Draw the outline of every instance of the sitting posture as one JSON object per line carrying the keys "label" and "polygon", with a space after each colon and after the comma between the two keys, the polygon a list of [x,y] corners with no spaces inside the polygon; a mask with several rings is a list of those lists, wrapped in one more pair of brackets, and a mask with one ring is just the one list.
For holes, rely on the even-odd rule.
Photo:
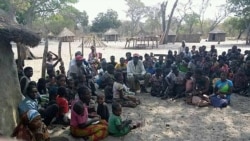
{"label": "sitting posture", "polygon": [[232,81],[227,79],[226,78],[226,73],[222,72],[224,73],[221,73],[221,77],[220,80],[219,80],[215,83],[214,94],[215,95],[210,96],[210,98],[212,106],[216,107],[220,107],[221,108],[225,107],[229,104],[231,99],[230,99],[232,91],[233,85]]}
{"label": "sitting posture", "polygon": [[113,101],[120,103],[123,107],[133,107],[133,108],[140,104],[140,101],[139,100],[135,98],[136,97],[132,95],[128,95],[124,93],[123,78],[123,77],[122,73],[119,73],[119,72],[115,74],[115,77],[116,81],[114,82],[113,89]]}
{"label": "sitting posture", "polygon": [[151,89],[151,95],[154,96],[160,97],[162,93],[163,87],[163,82],[162,69],[158,68],[157,67],[156,72],[154,75],[153,74],[150,80],[152,88]]}
{"label": "sitting posture", "polygon": [[111,136],[115,136],[118,137],[123,136],[129,133],[131,130],[136,128],[140,126],[141,125],[140,123],[133,125],[132,124],[132,120],[128,120],[122,121],[121,114],[122,112],[122,108],[120,104],[118,103],[113,103],[112,106],[112,114],[109,119],[108,125],[108,129],[109,133]]}
{"label": "sitting posture", "polygon": [[97,116],[93,118],[92,117],[89,113],[87,104],[90,103],[91,93],[89,88],[85,87],[80,87],[78,90],[79,100],[74,101],[71,109],[71,113],[70,130],[71,135],[75,136],[76,137],[85,137],[89,139],[91,141],[98,141],[103,139],[108,135],[107,128],[108,128],[107,123],[105,120],[100,120]]}
{"label": "sitting posture", "polygon": [[69,120],[67,116],[68,111],[69,113],[69,108],[68,101],[65,97],[67,94],[66,88],[64,87],[59,87],[58,90],[58,95],[56,99],[56,102],[59,108],[59,110],[57,118],[57,122],[58,124],[69,125]]}
{"label": "sitting posture", "polygon": [[103,119],[107,121],[108,123],[109,115],[109,111],[106,103],[105,102],[105,95],[103,94],[98,94],[97,99],[98,104],[97,109],[97,114],[100,115],[101,119]]}
{"label": "sitting posture", "polygon": [[34,110],[30,110],[26,112],[25,112],[21,118],[21,120],[17,126],[14,130],[13,134],[12,132],[12,137],[16,137],[17,139],[21,139],[27,141],[49,141],[49,133],[48,133],[46,125],[43,123],[40,115],[38,111]]}

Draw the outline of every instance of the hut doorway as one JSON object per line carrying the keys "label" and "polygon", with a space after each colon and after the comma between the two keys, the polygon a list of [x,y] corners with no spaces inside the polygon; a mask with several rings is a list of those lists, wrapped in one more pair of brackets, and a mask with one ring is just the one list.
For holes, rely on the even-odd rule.
{"label": "hut doorway", "polygon": [[212,34],[212,41],[215,41],[216,35],[217,34]]}

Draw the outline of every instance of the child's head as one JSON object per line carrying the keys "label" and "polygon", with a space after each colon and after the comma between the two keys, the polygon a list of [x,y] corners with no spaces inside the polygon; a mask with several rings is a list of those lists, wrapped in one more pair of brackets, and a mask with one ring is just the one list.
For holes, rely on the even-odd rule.
{"label": "child's head", "polygon": [[91,96],[91,91],[88,87],[84,86],[83,86],[79,88],[78,91],[79,99],[83,102],[88,104],[90,102]]}
{"label": "child's head", "polygon": [[105,100],[105,95],[102,93],[97,95],[97,100],[98,104],[103,104]]}
{"label": "child's head", "polygon": [[112,102],[112,113],[117,116],[120,116],[122,112],[122,107],[120,103],[118,103],[114,102],[113,104]]}
{"label": "child's head", "polygon": [[162,69],[161,68],[157,68],[155,72],[157,76],[160,76],[162,73]]}
{"label": "child's head", "polygon": [[66,76],[62,74],[61,74],[56,77],[57,81],[57,84],[60,86],[66,86]]}
{"label": "child's head", "polygon": [[67,94],[66,88],[64,87],[59,87],[57,92],[60,97],[65,97]]}
{"label": "child's head", "polygon": [[84,110],[83,103],[80,101],[79,101],[75,103],[73,107],[73,111],[79,115],[83,115],[84,114]]}
{"label": "child's head", "polygon": [[46,87],[46,80],[44,78],[40,78],[38,81],[38,84],[37,82],[38,87]]}
{"label": "child's head", "polygon": [[115,76],[115,80],[121,82],[119,81],[123,81],[123,74],[121,72],[117,72],[116,74],[115,72],[114,78]]}
{"label": "child's head", "polygon": [[186,79],[190,79],[193,74],[191,71],[188,71],[185,76]]}

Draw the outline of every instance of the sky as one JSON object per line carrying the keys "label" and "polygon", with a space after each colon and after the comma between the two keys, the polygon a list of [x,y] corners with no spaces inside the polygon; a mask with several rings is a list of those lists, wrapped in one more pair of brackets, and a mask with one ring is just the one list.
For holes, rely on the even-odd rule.
{"label": "sky", "polygon": [[[81,11],[85,10],[89,16],[89,18],[90,24],[98,14],[98,13],[107,11],[107,9],[112,9],[118,12],[119,18],[121,20],[129,20],[128,16],[127,18],[125,12],[128,8],[128,6],[126,4],[125,0],[79,0],[79,2],[73,6],[77,8],[77,9]],[[207,10],[205,16],[209,18],[213,18],[215,15],[216,11],[218,11],[218,6],[226,3],[226,0],[210,0],[211,2],[211,4]],[[167,0],[140,0],[147,6],[156,6]],[[193,4],[193,7],[194,11],[198,12],[200,10],[198,10],[201,3],[201,0],[191,0]],[[172,6],[175,1],[175,0],[169,0],[166,13],[169,14],[172,8]],[[186,0],[179,0],[179,8],[181,4],[181,3],[185,3],[188,1]]]}

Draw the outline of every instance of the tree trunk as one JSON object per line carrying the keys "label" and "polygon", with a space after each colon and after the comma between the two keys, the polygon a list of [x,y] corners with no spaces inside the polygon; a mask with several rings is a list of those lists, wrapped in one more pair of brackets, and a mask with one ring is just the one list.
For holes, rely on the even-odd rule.
{"label": "tree trunk", "polygon": [[0,133],[1,131],[4,136],[10,136],[13,131],[13,130],[17,124],[18,117],[19,117],[17,108],[19,103],[20,103],[22,96],[20,89],[20,87],[17,74],[17,67],[14,61],[14,55],[12,51],[11,44],[7,42],[2,39],[0,39],[0,67],[1,65],[0,74],[0,78],[1,82],[0,87],[1,98],[0,103],[0,114],[1,112],[0,121]]}
{"label": "tree trunk", "polygon": [[250,24],[248,24],[246,31],[247,31],[246,44],[247,45],[249,45],[250,43],[249,44],[250,31]]}
{"label": "tree trunk", "polygon": [[161,8],[162,22],[162,32],[165,32],[166,28],[166,18],[165,20],[166,16],[166,8],[168,4],[168,1],[164,2],[161,4]]}
{"label": "tree trunk", "polygon": [[176,0],[172,8],[169,18],[166,31],[165,32],[164,37],[165,35],[164,39],[163,44],[167,44],[168,42],[168,35],[170,28],[173,15],[176,7],[177,7],[178,1],[179,0]]}
{"label": "tree trunk", "polygon": [[45,39],[45,44],[43,56],[42,67],[42,71],[41,78],[45,78],[46,72],[46,63],[48,48],[48,40],[47,33]]}
{"label": "tree trunk", "polygon": [[61,51],[62,41],[60,39],[58,47],[58,57],[61,58]]}

